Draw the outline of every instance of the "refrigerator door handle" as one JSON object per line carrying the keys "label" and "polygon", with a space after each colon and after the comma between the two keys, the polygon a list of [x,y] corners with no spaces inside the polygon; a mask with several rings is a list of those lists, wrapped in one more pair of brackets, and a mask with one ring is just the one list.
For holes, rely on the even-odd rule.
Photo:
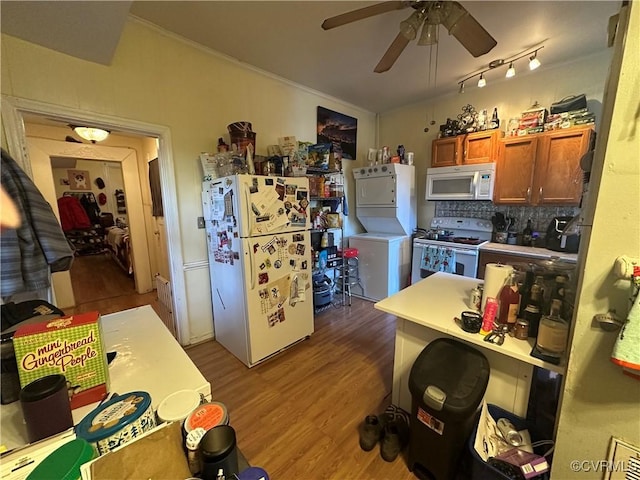
{"label": "refrigerator door handle", "polygon": [[246,233],[247,236],[251,236],[252,232],[251,217],[251,204],[250,191],[248,185],[244,185],[245,207],[245,216],[247,223],[248,230]]}
{"label": "refrigerator door handle", "polygon": [[255,284],[254,265],[254,255],[251,255],[250,253],[249,257],[250,265],[251,285],[251,290],[254,290],[255,288]]}
{"label": "refrigerator door handle", "polygon": [[219,289],[216,288],[216,292],[218,296],[220,301],[223,308],[224,309],[226,309],[224,302],[221,295],[220,294]]}

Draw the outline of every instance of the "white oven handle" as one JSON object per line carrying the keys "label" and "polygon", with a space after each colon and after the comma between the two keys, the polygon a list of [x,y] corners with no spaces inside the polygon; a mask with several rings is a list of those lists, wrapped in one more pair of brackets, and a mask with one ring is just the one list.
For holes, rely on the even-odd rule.
{"label": "white oven handle", "polygon": [[456,254],[460,254],[474,256],[478,256],[478,250],[452,248],[452,249]]}

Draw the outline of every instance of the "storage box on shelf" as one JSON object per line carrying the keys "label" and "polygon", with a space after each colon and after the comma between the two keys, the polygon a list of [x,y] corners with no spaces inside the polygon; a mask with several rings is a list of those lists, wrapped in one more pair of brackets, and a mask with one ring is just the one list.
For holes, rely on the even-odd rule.
{"label": "storage box on shelf", "polygon": [[549,205],[578,205],[582,194],[582,171],[580,167],[580,159],[589,150],[594,128],[589,126],[558,130],[523,136],[506,138],[499,141],[493,204]]}
{"label": "storage box on shelf", "polygon": [[495,162],[496,158],[498,141],[503,135],[502,131],[496,129],[470,133],[453,137],[442,138],[433,140],[432,145],[432,154],[431,167],[440,167],[470,164]]}

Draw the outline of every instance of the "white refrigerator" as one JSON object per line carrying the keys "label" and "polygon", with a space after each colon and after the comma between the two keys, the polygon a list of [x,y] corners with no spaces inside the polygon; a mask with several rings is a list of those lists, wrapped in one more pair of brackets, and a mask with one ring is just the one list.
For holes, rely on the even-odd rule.
{"label": "white refrigerator", "polygon": [[234,175],[204,182],[202,196],[207,238],[214,321],[215,339],[246,365],[251,367],[312,334],[314,330],[313,299],[311,288],[311,256],[308,183],[307,177],[275,177],[244,175]]}

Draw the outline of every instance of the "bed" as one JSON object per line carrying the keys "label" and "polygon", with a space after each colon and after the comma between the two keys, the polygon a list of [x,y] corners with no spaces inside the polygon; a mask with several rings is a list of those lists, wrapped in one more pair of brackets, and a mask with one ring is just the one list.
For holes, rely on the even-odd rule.
{"label": "bed", "polygon": [[130,239],[128,226],[111,226],[106,229],[106,245],[114,260],[117,263],[123,268],[128,275],[133,275],[133,265],[132,261]]}

